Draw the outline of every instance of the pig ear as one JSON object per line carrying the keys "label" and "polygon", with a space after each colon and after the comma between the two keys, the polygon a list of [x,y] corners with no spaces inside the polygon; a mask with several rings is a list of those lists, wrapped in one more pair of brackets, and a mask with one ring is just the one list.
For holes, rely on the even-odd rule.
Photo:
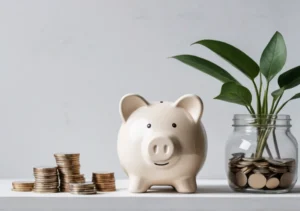
{"label": "pig ear", "polygon": [[149,104],[144,98],[136,94],[128,94],[124,96],[123,96],[120,102],[120,114],[122,118],[122,119],[125,123],[127,120],[134,111],[143,106],[148,106]]}
{"label": "pig ear", "polygon": [[195,95],[187,94],[189,95],[185,95],[179,98],[174,104],[177,107],[183,108],[184,109],[191,115],[195,122],[197,122],[201,119],[203,111],[203,103],[200,97],[196,95]]}

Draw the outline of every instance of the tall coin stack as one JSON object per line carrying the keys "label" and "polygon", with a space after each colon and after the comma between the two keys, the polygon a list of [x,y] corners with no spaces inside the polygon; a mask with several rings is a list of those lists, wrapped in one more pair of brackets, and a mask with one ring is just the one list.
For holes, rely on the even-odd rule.
{"label": "tall coin stack", "polygon": [[58,178],[57,167],[45,167],[41,166],[43,167],[34,167],[34,173],[35,181],[33,190],[34,192],[43,193],[51,193],[58,192],[59,181]]}
{"label": "tall coin stack", "polygon": [[70,191],[69,184],[72,183],[83,183],[85,182],[85,178],[83,174],[80,174],[80,154],[78,153],[57,153],[53,155],[55,157],[58,168],[60,181],[60,191],[63,192],[68,192]]}
{"label": "tall coin stack", "polygon": [[92,180],[95,185],[97,190],[100,191],[106,192],[115,191],[116,189],[115,184],[115,180],[114,173],[108,172],[94,172],[93,171]]}

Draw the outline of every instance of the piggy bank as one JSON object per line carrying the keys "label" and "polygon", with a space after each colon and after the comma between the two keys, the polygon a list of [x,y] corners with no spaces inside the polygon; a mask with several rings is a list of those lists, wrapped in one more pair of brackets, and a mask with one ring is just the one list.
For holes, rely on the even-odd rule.
{"label": "piggy bank", "polygon": [[185,95],[181,97],[174,102],[167,102],[163,101],[155,102],[149,102],[141,96],[134,94],[128,94],[123,97],[120,102],[120,113],[122,120],[122,124],[119,130],[118,139],[118,154],[121,166],[129,178],[129,191],[137,193],[146,192],[151,186],[162,185],[166,185],[173,186],[177,192],[184,193],[192,193],[197,190],[196,177],[203,165],[206,158],[207,148],[207,140],[205,130],[201,122],[201,118],[203,111],[203,104],[201,98],[195,95]]}

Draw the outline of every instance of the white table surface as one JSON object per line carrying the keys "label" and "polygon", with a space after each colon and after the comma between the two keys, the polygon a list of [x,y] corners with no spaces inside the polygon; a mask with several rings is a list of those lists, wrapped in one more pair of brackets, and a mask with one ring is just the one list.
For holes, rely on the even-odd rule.
{"label": "white table surface", "polygon": [[95,195],[73,195],[69,193],[53,193],[42,194],[31,192],[15,192],[11,191],[11,184],[12,180],[0,180],[0,211],[7,210],[99,210],[162,210],[182,210],[186,211],[193,210],[201,211],[212,210],[216,211],[219,210],[226,211],[241,210],[264,210],[262,211],[270,210],[291,211],[300,210],[300,184],[297,185],[291,193],[279,194],[261,194],[239,193],[233,192],[228,186],[226,180],[197,180],[198,188],[197,193],[191,194],[180,194],[168,187],[154,187],[147,193],[132,194],[127,191],[128,180],[116,180],[117,191],[106,193],[99,193]]}

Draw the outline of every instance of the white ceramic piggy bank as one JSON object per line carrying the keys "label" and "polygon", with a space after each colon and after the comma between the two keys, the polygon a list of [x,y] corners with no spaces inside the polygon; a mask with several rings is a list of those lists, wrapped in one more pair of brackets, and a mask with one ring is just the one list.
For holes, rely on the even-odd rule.
{"label": "white ceramic piggy bank", "polygon": [[122,168],[129,177],[129,192],[146,192],[152,185],[169,185],[174,187],[178,192],[185,193],[192,193],[197,190],[196,177],[206,158],[207,147],[207,143],[205,130],[201,122],[201,118],[203,110],[203,104],[200,98],[195,95],[185,95],[181,97],[175,102],[164,102],[150,103],[140,96],[135,94],[128,94],[121,99],[120,106],[120,111],[123,122],[118,135],[118,154]]}

